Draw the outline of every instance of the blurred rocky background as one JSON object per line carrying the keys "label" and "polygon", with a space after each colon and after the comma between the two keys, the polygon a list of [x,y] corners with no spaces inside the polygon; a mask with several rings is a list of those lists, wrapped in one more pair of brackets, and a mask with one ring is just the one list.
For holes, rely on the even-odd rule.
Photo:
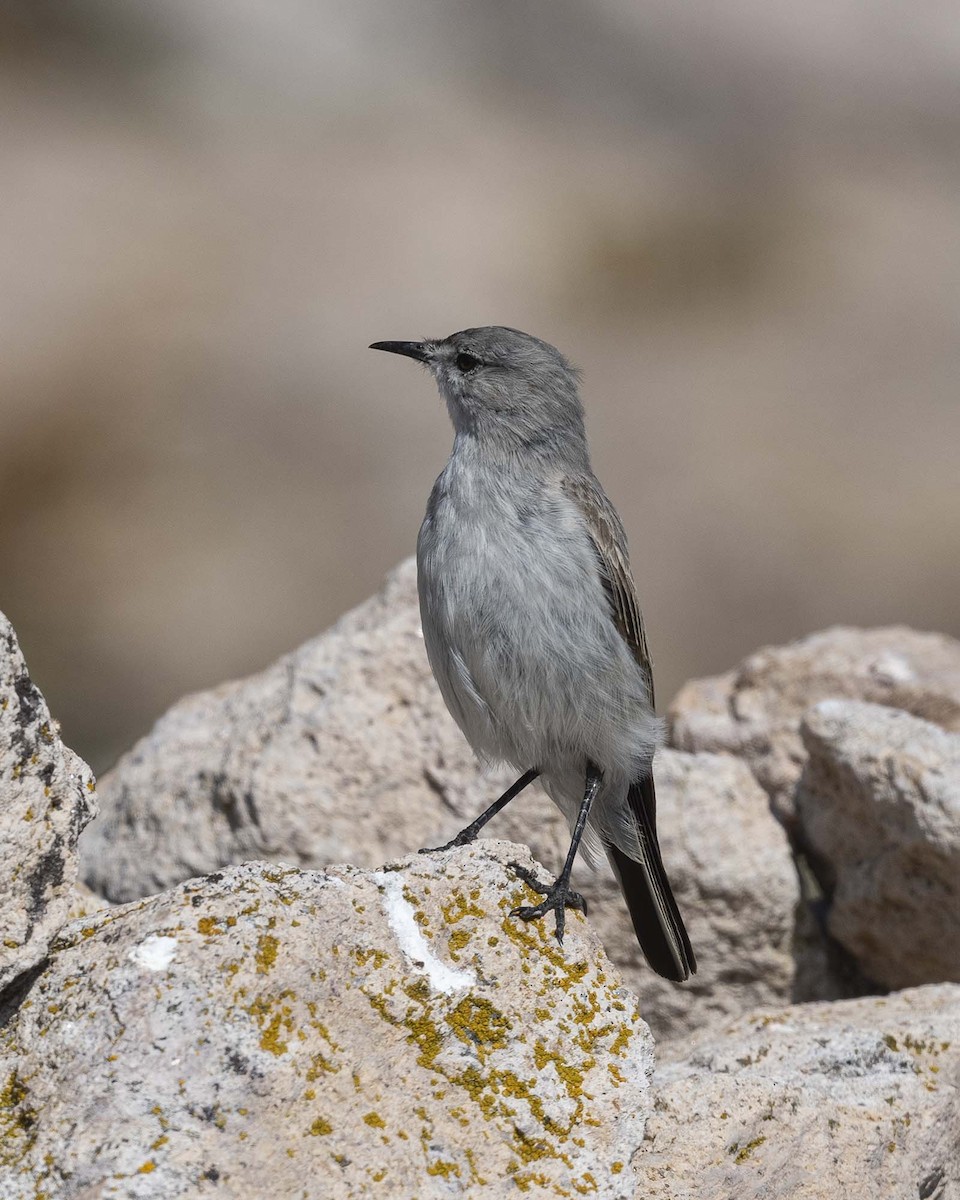
{"label": "blurred rocky background", "polygon": [[448,451],[450,429],[426,377],[365,350],[372,339],[438,335],[470,324],[511,323],[555,342],[583,368],[594,458],[630,532],[664,702],[686,678],[724,670],[757,647],[841,622],[865,626],[896,623],[960,634],[960,558],[957,554],[958,367],[960,46],[949,7],[845,0],[832,4],[557,0],[528,3],[256,1],[7,0],[0,8],[0,262],[0,600],[70,745],[101,770],[182,693],[260,668],[375,590],[387,569],[411,550],[427,492]]}

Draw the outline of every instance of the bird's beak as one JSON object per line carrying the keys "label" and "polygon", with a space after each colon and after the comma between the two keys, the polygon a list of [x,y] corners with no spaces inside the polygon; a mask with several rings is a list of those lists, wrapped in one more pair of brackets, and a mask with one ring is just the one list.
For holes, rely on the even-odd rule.
{"label": "bird's beak", "polygon": [[407,356],[421,362],[430,362],[433,357],[433,349],[429,343],[404,341],[380,341],[372,344],[369,348]]}

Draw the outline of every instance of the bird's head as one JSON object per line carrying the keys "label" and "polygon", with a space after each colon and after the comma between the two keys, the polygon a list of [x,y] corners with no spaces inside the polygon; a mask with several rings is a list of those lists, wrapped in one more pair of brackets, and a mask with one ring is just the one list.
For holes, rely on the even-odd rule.
{"label": "bird's head", "polygon": [[412,342],[375,342],[370,348],[401,354],[421,362],[433,373],[457,433],[474,436],[492,447],[522,451],[586,453],[582,409],[579,397],[577,372],[553,346],[528,334],[507,327],[491,326],[463,330],[440,340]]}

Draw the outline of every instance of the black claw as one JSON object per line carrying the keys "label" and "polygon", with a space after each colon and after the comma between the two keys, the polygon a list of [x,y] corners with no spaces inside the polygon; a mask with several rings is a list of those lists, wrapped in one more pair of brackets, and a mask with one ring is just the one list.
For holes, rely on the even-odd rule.
{"label": "black claw", "polygon": [[532,890],[545,896],[544,900],[536,906],[521,906],[512,910],[510,915],[526,921],[542,918],[552,911],[555,916],[555,931],[558,942],[562,945],[565,926],[565,909],[570,908],[587,914],[587,903],[581,894],[570,889],[562,877],[551,884],[542,884],[533,873],[516,863],[510,863],[511,867],[520,879]]}
{"label": "black claw", "polygon": [[442,846],[430,848],[422,848],[418,850],[418,854],[429,854],[442,852],[465,845],[472,844],[476,839],[476,835],[466,837],[461,833]]}
{"label": "black claw", "polygon": [[542,895],[548,895],[554,885],[551,883],[542,883],[533,872],[517,863],[513,862],[509,864],[510,869],[532,890]]}

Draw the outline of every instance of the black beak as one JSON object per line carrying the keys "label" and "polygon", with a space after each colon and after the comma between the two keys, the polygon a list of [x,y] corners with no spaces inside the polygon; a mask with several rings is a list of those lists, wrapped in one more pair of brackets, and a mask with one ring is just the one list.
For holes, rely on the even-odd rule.
{"label": "black beak", "polygon": [[421,362],[429,362],[433,356],[432,350],[428,343],[401,341],[380,341],[372,344],[369,348],[407,356]]}

